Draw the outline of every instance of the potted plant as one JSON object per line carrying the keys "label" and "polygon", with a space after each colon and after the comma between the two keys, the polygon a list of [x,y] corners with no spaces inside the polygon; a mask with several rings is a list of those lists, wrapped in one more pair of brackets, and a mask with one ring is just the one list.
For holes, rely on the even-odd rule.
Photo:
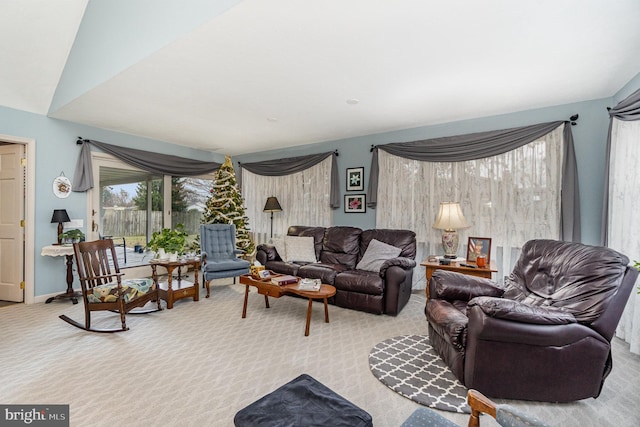
{"label": "potted plant", "polygon": [[72,229],[64,232],[59,235],[59,238],[62,244],[71,244],[79,242],[85,238],[84,234],[81,230],[77,229]]}
{"label": "potted plant", "polygon": [[159,231],[154,232],[150,241],[148,242],[147,247],[158,254],[158,258],[162,259],[164,258],[163,253],[170,254],[170,260],[175,260],[179,254],[184,252],[186,244],[186,239],[188,235],[184,229],[183,224],[177,224],[175,229],[165,228]]}

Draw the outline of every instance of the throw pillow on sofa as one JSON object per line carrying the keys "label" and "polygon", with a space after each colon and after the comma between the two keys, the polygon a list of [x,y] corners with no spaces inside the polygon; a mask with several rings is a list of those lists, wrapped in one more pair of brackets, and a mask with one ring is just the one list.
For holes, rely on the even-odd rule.
{"label": "throw pillow on sofa", "polygon": [[386,260],[398,257],[403,250],[372,238],[360,262],[357,264],[356,269],[374,272],[379,272],[382,265]]}
{"label": "throw pillow on sofa", "polygon": [[285,244],[286,258],[282,258],[289,262],[306,262],[313,263],[317,262],[316,257],[314,243],[314,238],[311,236],[285,236]]}
{"label": "throw pillow on sofa", "polygon": [[283,261],[286,261],[286,249],[285,242],[283,238],[273,238],[270,240],[270,244],[274,246],[278,254]]}

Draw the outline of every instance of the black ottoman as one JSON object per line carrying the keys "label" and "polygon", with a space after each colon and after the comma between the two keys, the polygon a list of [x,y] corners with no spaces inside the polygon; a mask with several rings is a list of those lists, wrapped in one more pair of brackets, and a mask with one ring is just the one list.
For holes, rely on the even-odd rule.
{"label": "black ottoman", "polygon": [[275,426],[281,427],[308,426],[321,426],[346,427],[373,426],[371,415],[334,392],[307,374],[303,374],[239,411],[234,418],[234,425],[238,427]]}

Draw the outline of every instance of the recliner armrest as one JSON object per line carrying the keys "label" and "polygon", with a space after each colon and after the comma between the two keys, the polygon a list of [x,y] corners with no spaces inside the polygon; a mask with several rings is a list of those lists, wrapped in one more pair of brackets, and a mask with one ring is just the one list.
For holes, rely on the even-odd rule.
{"label": "recliner armrest", "polygon": [[469,301],[474,298],[480,296],[500,297],[504,293],[503,289],[498,287],[494,282],[488,279],[445,270],[436,270],[433,274],[429,282],[429,291],[430,298],[453,300]]}
{"label": "recliner armrest", "polygon": [[381,277],[384,277],[388,268],[392,266],[396,266],[400,267],[405,270],[412,269],[416,266],[416,261],[412,259],[404,257],[398,257],[392,258],[387,260],[381,265],[379,273]]}
{"label": "recliner armrest", "polygon": [[468,304],[468,309],[474,306],[478,306],[487,316],[524,323],[547,325],[561,325],[578,322],[572,314],[556,308],[535,306],[512,300],[485,296],[473,298]]}

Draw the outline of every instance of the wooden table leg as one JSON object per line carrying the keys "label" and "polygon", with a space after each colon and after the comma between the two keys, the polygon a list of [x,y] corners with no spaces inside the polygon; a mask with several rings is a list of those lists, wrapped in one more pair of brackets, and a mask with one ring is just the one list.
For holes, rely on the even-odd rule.
{"label": "wooden table leg", "polygon": [[309,301],[307,314],[305,332],[305,336],[309,336],[310,322],[312,310],[312,307],[313,299],[309,297]]}
{"label": "wooden table leg", "polygon": [[242,318],[246,318],[246,314],[248,298],[249,290],[249,285],[245,285],[245,292],[244,303],[243,307]]}
{"label": "wooden table leg", "polygon": [[199,295],[200,291],[199,288],[198,275],[198,271],[199,267],[194,267],[194,295],[193,300],[195,301],[199,301]]}
{"label": "wooden table leg", "polygon": [[270,308],[268,297],[267,295],[264,295],[265,300],[265,304],[266,308]]}
{"label": "wooden table leg", "polygon": [[328,303],[327,298],[322,299],[324,300],[325,318],[325,323],[329,323],[329,322]]}
{"label": "wooden table leg", "polygon": [[168,285],[167,294],[168,296],[167,301],[167,308],[172,310],[174,301],[173,299],[172,278],[172,273],[175,267],[170,265],[169,265],[165,267],[167,270],[168,275],[167,278],[167,287]]}

